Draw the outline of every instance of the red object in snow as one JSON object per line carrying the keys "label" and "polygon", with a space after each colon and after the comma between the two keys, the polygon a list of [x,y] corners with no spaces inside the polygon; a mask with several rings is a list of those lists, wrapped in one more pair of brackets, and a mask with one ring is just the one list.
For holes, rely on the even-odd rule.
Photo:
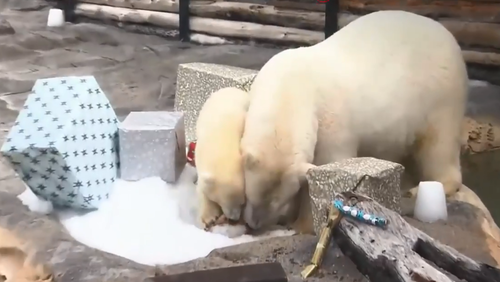
{"label": "red object in snow", "polygon": [[188,147],[187,158],[187,162],[194,167],[196,167],[195,162],[195,154],[196,142],[190,142]]}

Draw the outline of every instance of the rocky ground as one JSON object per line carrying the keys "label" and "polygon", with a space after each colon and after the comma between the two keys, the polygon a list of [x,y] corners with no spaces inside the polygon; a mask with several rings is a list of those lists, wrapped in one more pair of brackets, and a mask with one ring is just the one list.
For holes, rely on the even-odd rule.
{"label": "rocky ground", "polygon": [[[19,0],[0,2],[0,144],[13,123],[36,79],[45,77],[71,75],[94,75],[113,104],[118,115],[124,115],[133,110],[172,109],[175,90],[176,71],[178,64],[190,62],[209,62],[258,69],[280,49],[239,45],[201,46],[162,39],[157,37],[129,33],[112,27],[85,23],[70,25],[57,29],[45,28],[47,11],[45,2],[33,0]],[[137,281],[153,273],[152,268],[89,248],[73,240],[55,219],[30,213],[15,196],[24,190],[23,184],[5,164],[0,164],[0,226],[17,231],[22,238],[35,244],[39,250],[38,259],[52,264],[59,281]],[[206,258],[176,266],[160,267],[164,272],[169,273],[265,261],[280,261],[289,275],[291,281],[299,281],[302,268],[308,264],[316,242],[314,236],[295,236],[285,239],[281,238],[246,244],[215,251]],[[473,258],[495,265],[500,261],[497,242],[485,233],[484,216],[478,209],[460,202],[452,202],[449,207],[450,219],[446,224],[426,225],[407,219],[412,223],[441,241],[454,247]],[[319,277],[310,280],[314,281],[366,281],[355,267],[336,247],[332,246]],[[478,83],[472,87],[473,92],[468,113],[478,119],[498,115],[497,109],[500,102],[499,88]],[[472,125],[469,131],[476,132],[465,137],[480,145],[481,150],[494,147],[498,139],[488,122]]]}

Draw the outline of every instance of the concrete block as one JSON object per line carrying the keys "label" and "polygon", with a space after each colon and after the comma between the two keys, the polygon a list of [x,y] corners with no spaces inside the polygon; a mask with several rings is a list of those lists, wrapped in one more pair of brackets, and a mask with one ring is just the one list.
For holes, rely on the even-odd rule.
{"label": "concrete block", "polygon": [[171,183],[176,182],[182,171],[186,163],[184,121],[183,113],[179,112],[159,112],[131,112],[119,126],[120,153],[121,171],[121,178],[125,180],[135,181],[148,177],[160,177],[165,181]]}
{"label": "concrete block", "polygon": [[399,164],[383,160],[372,158],[353,158],[342,161],[317,167],[309,170],[307,174],[314,223],[314,227],[316,234],[320,234],[321,229],[327,218],[328,211],[336,194],[346,191],[351,191],[362,178],[366,175],[370,176],[362,181],[355,192],[369,197],[379,202],[383,206],[399,213],[401,212],[401,198],[400,185],[402,173],[404,172],[404,167]]}
{"label": "concrete block", "polygon": [[184,112],[185,116],[186,142],[196,141],[196,123],[200,110],[205,102],[211,94],[220,89],[227,87],[236,87],[248,91],[258,71],[246,69],[222,65],[201,63],[180,64],[177,73],[177,85],[175,101],[175,110]]}
{"label": "concrete block", "polygon": [[108,198],[118,174],[118,156],[117,152],[118,134],[118,121],[111,105],[93,76],[84,76],[80,77],[62,77],[37,80],[34,86],[7,137],[0,151],[13,167],[16,172],[34,193],[57,206],[88,209],[96,209],[104,199]]}

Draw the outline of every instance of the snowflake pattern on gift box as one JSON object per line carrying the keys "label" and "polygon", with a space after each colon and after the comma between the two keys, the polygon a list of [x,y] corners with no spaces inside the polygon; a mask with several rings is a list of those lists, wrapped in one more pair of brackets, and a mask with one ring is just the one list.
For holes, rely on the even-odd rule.
{"label": "snowflake pattern on gift box", "polygon": [[119,126],[119,137],[121,166],[121,170],[124,180],[135,181],[149,177],[160,177],[168,183],[175,183],[180,175],[186,163],[185,145],[184,114],[180,112],[172,112],[157,111],[153,112],[131,112]]}
{"label": "snowflake pattern on gift box", "polygon": [[2,146],[1,152],[9,161],[16,172],[34,193],[58,206],[88,209],[98,208],[100,202],[108,197],[114,182],[118,174],[119,164],[117,150],[118,146],[118,120],[109,102],[93,76],[84,77],[65,77],[37,80],[33,89]]}

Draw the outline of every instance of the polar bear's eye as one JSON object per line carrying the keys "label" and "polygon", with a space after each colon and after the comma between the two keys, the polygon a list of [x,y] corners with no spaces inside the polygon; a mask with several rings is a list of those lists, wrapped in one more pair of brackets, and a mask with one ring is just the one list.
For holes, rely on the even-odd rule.
{"label": "polar bear's eye", "polygon": [[281,180],[280,178],[273,177],[271,181],[268,183],[270,183],[269,185],[271,190],[275,190],[276,189],[280,186],[282,181]]}

